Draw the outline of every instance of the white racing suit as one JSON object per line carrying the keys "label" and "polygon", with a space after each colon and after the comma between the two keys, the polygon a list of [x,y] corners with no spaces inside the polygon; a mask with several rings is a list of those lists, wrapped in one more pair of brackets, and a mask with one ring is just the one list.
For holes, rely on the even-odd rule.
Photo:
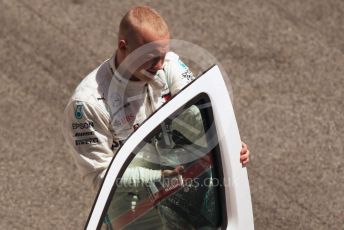
{"label": "white racing suit", "polygon": [[[63,133],[66,141],[72,150],[73,157],[84,181],[95,189],[99,188],[109,164],[119,148],[130,134],[150,115],[165,102],[194,79],[193,75],[185,64],[180,61],[179,56],[172,52],[168,52],[163,65],[163,69],[158,71],[151,82],[148,83],[140,81],[129,81],[118,74],[114,65],[114,57],[106,61],[84,78],[75,91],[68,103],[65,112],[63,123]],[[161,171],[140,167],[127,169],[120,182],[130,184],[134,181],[150,182],[161,178]]]}

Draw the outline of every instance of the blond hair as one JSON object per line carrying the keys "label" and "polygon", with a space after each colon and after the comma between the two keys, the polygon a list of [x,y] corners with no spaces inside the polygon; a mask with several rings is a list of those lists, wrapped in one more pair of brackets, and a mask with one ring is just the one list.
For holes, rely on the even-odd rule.
{"label": "blond hair", "polygon": [[148,29],[150,30],[160,37],[165,37],[163,36],[169,35],[169,30],[167,25],[165,21],[159,13],[155,10],[147,6],[140,6],[130,9],[122,19],[120,23],[119,30],[119,38],[127,38],[132,35],[140,33],[141,28]]}

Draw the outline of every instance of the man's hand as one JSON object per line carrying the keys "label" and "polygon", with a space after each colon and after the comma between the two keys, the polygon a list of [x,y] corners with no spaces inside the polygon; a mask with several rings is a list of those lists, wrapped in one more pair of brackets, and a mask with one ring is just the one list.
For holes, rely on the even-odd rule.
{"label": "man's hand", "polygon": [[175,168],[171,170],[169,169],[162,170],[162,177],[171,177],[176,176],[184,172],[184,167],[182,166],[176,166]]}
{"label": "man's hand", "polygon": [[242,143],[242,148],[240,152],[240,161],[242,164],[244,168],[248,163],[249,161],[249,153],[250,155],[248,148],[248,147],[243,141]]}

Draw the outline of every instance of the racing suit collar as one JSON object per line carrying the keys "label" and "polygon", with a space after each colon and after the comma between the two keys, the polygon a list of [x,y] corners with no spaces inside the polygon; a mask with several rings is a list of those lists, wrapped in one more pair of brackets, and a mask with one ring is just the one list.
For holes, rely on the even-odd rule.
{"label": "racing suit collar", "polygon": [[129,80],[123,77],[117,70],[115,66],[115,57],[114,55],[109,59],[110,69],[110,70],[114,78],[126,88],[129,89],[138,89],[143,88],[146,84],[145,82],[141,81],[135,81]]}

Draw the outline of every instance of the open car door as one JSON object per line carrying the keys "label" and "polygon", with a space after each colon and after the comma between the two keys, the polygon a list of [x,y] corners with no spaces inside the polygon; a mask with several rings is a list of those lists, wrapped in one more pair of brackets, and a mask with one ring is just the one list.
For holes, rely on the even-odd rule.
{"label": "open car door", "polygon": [[240,160],[241,141],[231,101],[218,66],[213,66],[181,91],[159,109],[148,119],[128,138],[111,163],[93,206],[86,224],[85,229],[208,229],[238,229],[247,230],[254,229],[250,191],[246,168],[242,167]]}

